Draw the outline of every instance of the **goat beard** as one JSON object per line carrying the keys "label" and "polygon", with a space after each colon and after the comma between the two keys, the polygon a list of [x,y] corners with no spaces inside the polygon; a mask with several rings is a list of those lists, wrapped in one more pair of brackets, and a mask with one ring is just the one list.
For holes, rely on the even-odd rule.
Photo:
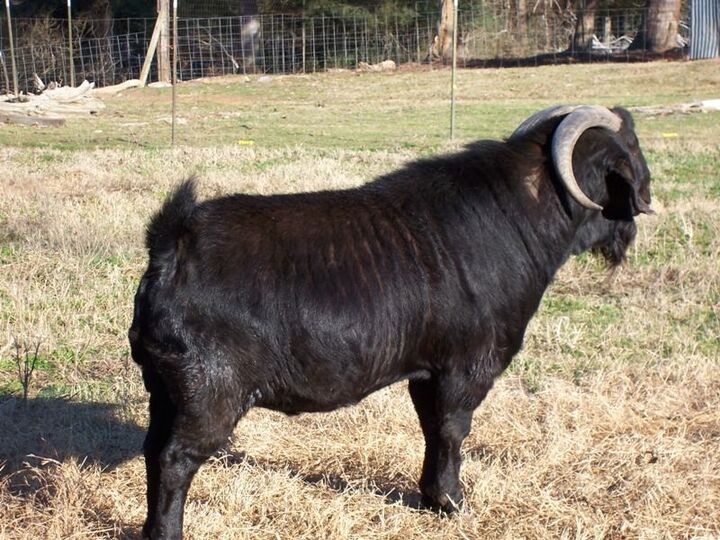
{"label": "goat beard", "polygon": [[615,225],[611,238],[609,242],[593,249],[592,252],[603,257],[610,269],[615,269],[626,260],[627,250],[635,238],[637,229],[634,221],[618,221]]}

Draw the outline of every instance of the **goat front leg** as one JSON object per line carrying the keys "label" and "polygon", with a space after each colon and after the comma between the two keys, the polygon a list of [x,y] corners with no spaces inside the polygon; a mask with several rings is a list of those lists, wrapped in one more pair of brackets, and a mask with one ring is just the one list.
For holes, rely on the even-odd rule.
{"label": "goat front leg", "polygon": [[474,410],[486,395],[491,385],[471,385],[461,376],[445,376],[439,375],[427,380],[412,380],[409,384],[409,390],[413,403],[418,414],[426,445],[423,467],[420,483],[423,505],[434,510],[451,513],[460,508],[463,502],[463,494],[459,478],[461,462],[461,444],[469,433]]}

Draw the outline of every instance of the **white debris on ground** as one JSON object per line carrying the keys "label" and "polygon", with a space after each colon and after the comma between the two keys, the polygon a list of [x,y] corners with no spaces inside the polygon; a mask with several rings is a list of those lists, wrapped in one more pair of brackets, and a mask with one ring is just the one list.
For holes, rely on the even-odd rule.
{"label": "white debris on ground", "polygon": [[94,84],[84,80],[78,87],[54,87],[50,85],[39,94],[22,94],[18,97],[11,95],[0,96],[0,123],[13,123],[27,125],[35,125],[54,126],[63,125],[66,117],[96,114],[106,106],[100,99],[91,95]]}
{"label": "white debris on ground", "polygon": [[720,99],[710,99],[701,101],[671,105],[653,106],[645,106],[633,107],[629,109],[630,111],[649,115],[666,115],[678,113],[685,114],[700,112],[705,112],[720,111]]}
{"label": "white debris on ground", "polygon": [[386,60],[376,64],[371,64],[364,62],[359,62],[357,66],[356,71],[361,72],[379,72],[394,71],[398,68],[395,62],[391,60]]}
{"label": "white debris on ground", "polygon": [[108,95],[114,95],[124,90],[141,86],[141,81],[138,79],[131,79],[115,85],[98,88],[94,88],[91,93],[93,96]]}
{"label": "white debris on ground", "polygon": [[[179,117],[178,116],[175,120],[177,125],[186,125],[188,122],[187,118]],[[157,121],[170,125],[172,124],[172,117],[162,117],[157,119],[159,120]]]}

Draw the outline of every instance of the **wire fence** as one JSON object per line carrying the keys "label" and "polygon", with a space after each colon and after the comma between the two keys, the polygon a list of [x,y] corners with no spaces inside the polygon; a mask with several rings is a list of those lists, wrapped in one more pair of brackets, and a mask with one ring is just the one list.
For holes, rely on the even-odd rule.
{"label": "wire fence", "polygon": [[[357,67],[361,62],[374,64],[388,59],[400,63],[431,61],[440,14],[436,4],[416,4],[415,9],[391,14],[359,10],[342,14],[323,14],[281,13],[216,17],[179,17],[178,22],[178,76],[180,80],[237,73],[293,73]],[[521,60],[541,62],[543,56],[584,55],[585,61],[616,61],[630,58],[628,47],[646,19],[641,9],[596,11],[586,30],[578,22],[578,15],[569,11],[549,10],[527,13],[523,18],[499,4],[469,2],[459,12],[459,60],[461,66],[485,62],[513,64]],[[155,19],[84,19],[73,22],[73,55],[76,81],[86,79],[102,87],[139,77],[155,23]],[[33,92],[35,75],[45,82],[54,81],[64,84],[71,80],[66,19],[13,19],[19,86],[22,91]],[[6,74],[9,55],[7,20],[0,20],[0,62]],[[689,25],[681,21],[677,46],[687,45]],[[9,77],[0,79],[0,91],[10,92]],[[155,61],[150,74],[151,81],[157,77]]]}
{"label": "wire fence", "polygon": [[428,54],[428,44],[432,42],[436,23],[429,14],[409,22],[386,18],[357,16],[345,18],[327,16],[307,17],[280,14],[255,16],[200,19],[178,19],[178,49],[179,75],[181,79],[240,72],[285,73],[310,72],[323,70],[356,67],[360,62],[375,63],[392,58],[396,63],[421,62]]}

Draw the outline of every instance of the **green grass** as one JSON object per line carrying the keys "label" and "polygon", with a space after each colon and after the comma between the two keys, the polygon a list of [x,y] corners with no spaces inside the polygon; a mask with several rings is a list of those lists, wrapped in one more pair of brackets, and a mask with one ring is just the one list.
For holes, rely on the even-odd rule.
{"label": "green grass", "polygon": [[[647,157],[656,178],[664,180],[656,191],[664,200],[677,200],[695,195],[706,195],[714,197],[720,196],[720,154],[717,150],[717,146],[713,152],[711,145],[707,151],[694,153],[690,152],[665,152],[661,154],[654,152],[649,152]],[[720,116],[714,120],[720,123]]]}
{"label": "green grass", "polygon": [[[227,77],[212,83],[184,83],[179,86],[178,95],[179,143],[196,146],[234,145],[249,139],[262,148],[279,148],[298,145],[315,148],[339,148],[359,150],[406,148],[435,152],[447,142],[449,127],[449,69],[403,71],[396,74],[356,74],[351,72],[271,77],[269,82],[259,82],[257,77]],[[559,102],[584,102],[627,106],[683,103],[713,96],[719,80],[707,62],[687,64],[675,63],[630,66],[611,64],[593,64],[570,70],[562,66],[548,66],[535,69],[510,68],[501,70],[460,70],[458,77],[458,135],[461,140],[505,136],[524,118],[539,108]],[[71,118],[65,127],[41,130],[7,125],[0,132],[0,144],[68,151],[95,148],[166,148],[170,141],[170,90],[149,88],[127,90],[119,96],[107,99],[107,109],[93,118]],[[680,140],[712,140],[713,127],[720,121],[720,113],[641,118],[638,130],[644,139],[676,133]],[[42,152],[35,160],[62,159],[57,152]]]}

